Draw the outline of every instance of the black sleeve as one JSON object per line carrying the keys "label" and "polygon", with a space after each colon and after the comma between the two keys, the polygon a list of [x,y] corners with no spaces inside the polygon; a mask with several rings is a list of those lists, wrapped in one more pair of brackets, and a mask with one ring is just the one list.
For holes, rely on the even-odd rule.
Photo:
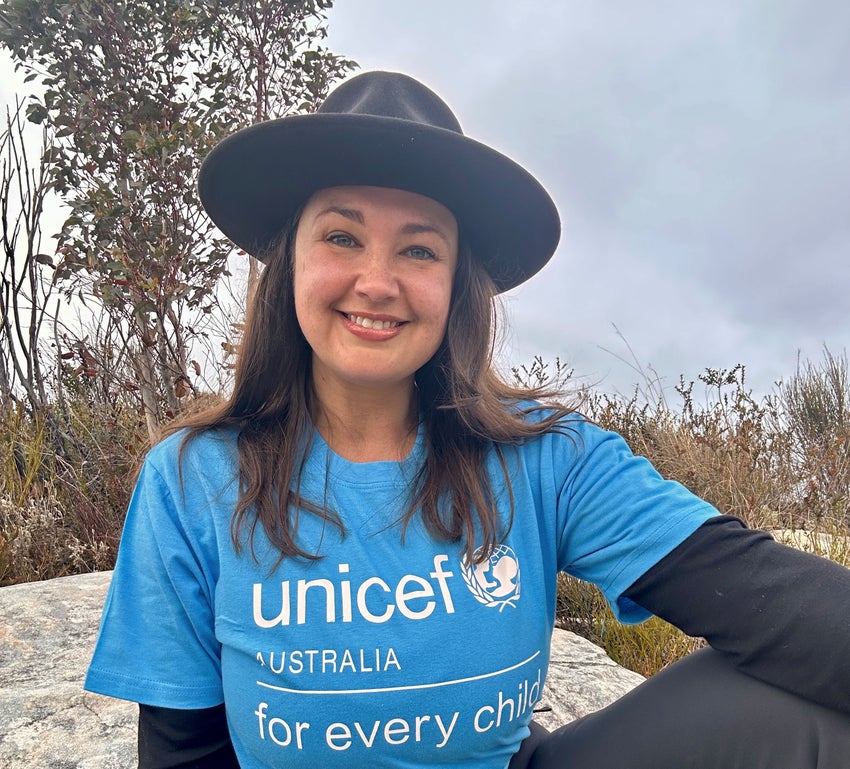
{"label": "black sleeve", "polygon": [[780,544],[765,532],[749,529],[736,518],[721,515],[708,521],[624,592],[629,599],[692,636],[704,637],[710,645],[728,656],[738,668],[752,676],[837,710],[850,712],[850,570],[833,562]]}
{"label": "black sleeve", "polygon": [[139,705],[138,751],[139,755],[139,769],[240,769],[234,752],[227,727],[224,704],[208,709],[184,710]]}

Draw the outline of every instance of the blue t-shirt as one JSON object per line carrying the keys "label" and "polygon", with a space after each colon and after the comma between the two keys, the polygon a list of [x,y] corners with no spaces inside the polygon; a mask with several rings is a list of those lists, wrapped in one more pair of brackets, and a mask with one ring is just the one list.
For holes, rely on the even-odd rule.
{"label": "blue t-shirt", "polygon": [[[288,558],[276,569],[277,555],[258,525],[253,546],[236,555],[231,538],[231,518],[238,495],[234,434],[208,433],[190,442],[178,467],[179,433],[155,447],[147,458],[133,496],[86,689],[163,708],[203,708],[225,703],[231,736],[241,767],[469,767],[504,769],[524,737],[546,676],[559,570],[598,584],[621,621],[636,622],[648,616],[621,593],[717,511],[676,483],[663,480],[645,459],[634,457],[622,439],[577,417],[569,417],[567,434],[552,433],[504,451],[516,514],[507,538],[480,564],[464,561],[462,544],[435,540],[415,518],[402,538],[397,521],[407,506],[409,487],[424,457],[422,434],[404,462],[352,463],[334,454],[316,433],[302,477],[301,494],[338,512],[345,525],[345,535],[308,512],[299,514],[298,543],[307,551],[324,555],[319,561]],[[498,457],[492,452],[487,466],[505,517],[510,503]]]}

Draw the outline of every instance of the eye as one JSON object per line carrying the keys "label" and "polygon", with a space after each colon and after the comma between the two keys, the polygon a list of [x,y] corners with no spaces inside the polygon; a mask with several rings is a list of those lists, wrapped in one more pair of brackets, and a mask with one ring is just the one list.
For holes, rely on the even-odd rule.
{"label": "eye", "polygon": [[404,253],[417,260],[432,260],[436,258],[435,252],[423,246],[414,246],[407,249]]}
{"label": "eye", "polygon": [[357,241],[350,235],[344,232],[333,232],[326,237],[326,241],[342,248],[352,248],[358,245]]}

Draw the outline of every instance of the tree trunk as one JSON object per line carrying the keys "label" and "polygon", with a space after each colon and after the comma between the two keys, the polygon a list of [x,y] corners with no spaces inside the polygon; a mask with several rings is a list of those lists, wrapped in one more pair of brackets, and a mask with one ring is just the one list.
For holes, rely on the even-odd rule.
{"label": "tree trunk", "polygon": [[136,363],[137,373],[142,403],[148,434],[151,444],[155,444],[160,439],[160,421],[158,411],[155,365],[150,348],[142,342]]}

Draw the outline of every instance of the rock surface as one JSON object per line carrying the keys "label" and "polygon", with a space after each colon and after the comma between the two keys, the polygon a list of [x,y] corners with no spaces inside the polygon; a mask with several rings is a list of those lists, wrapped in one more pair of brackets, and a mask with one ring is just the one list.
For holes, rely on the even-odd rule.
{"label": "rock surface", "polygon": [[[0,769],[129,769],[136,766],[135,737],[136,705],[84,692],[81,687],[97,631],[100,613],[111,573],[98,573],[0,588]],[[535,718],[551,729],[608,704],[642,681],[642,677],[615,664],[597,646],[566,631],[556,631],[552,648],[549,678]]]}
{"label": "rock surface", "polygon": [[135,705],[83,692],[82,682],[95,639],[101,611],[111,572],[85,575],[0,588],[0,715],[0,768],[5,769],[122,769],[135,766]]}
{"label": "rock surface", "polygon": [[608,657],[603,650],[589,641],[568,631],[555,630],[551,647],[549,671],[541,700],[536,707],[535,719],[545,727],[551,730],[604,707],[625,694],[644,680],[639,674],[621,667]]}

